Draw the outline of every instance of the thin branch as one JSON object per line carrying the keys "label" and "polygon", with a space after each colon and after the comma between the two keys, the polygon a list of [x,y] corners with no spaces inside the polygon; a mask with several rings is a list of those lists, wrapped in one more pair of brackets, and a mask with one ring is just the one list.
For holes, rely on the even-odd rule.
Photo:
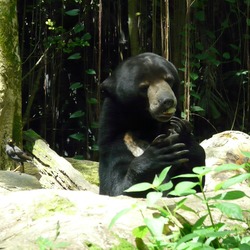
{"label": "thin branch", "polygon": [[48,47],[45,51],[35,64],[29,71],[24,77],[23,75],[22,81],[37,67],[42,60],[48,50]]}

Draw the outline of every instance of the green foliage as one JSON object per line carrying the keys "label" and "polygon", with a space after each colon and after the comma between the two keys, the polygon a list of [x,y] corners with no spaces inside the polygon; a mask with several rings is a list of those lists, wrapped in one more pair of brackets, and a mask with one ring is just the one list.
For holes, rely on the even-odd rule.
{"label": "green foliage", "polygon": [[83,133],[78,132],[78,133],[71,134],[69,137],[75,140],[80,141],[80,142],[85,140],[85,137]]}
{"label": "green foliage", "polygon": [[[79,22],[74,25],[70,30],[66,30],[61,26],[57,26],[55,21],[49,19],[45,22],[50,31],[50,35],[46,40],[45,44],[48,49],[54,49],[59,50],[67,56],[67,60],[72,61],[78,61],[82,60],[82,49],[90,45],[89,41],[90,41],[92,37],[90,33],[86,32],[85,27],[83,22]],[[98,129],[98,123],[93,121],[88,127],[84,124],[84,120],[88,119],[85,110],[81,109],[78,104],[79,100],[79,96],[81,96],[85,90],[87,85],[81,82],[74,82],[70,84],[69,88],[73,102],[74,102],[79,110],[76,111],[70,114],[69,119],[73,119],[78,125],[78,131],[69,135],[69,138],[74,140],[74,141],[82,143],[89,139],[87,136],[89,129]],[[65,11],[65,15],[69,17],[69,18],[73,18],[80,15],[80,9],[75,8]],[[91,106],[97,105],[98,101],[95,97],[89,96],[84,104]],[[93,69],[88,69],[84,71],[87,75],[93,78],[96,76],[96,71]],[[95,142],[88,148],[93,151],[99,150]],[[83,155],[78,155],[77,158],[84,159]]]}
{"label": "green foliage", "polygon": [[[249,1],[246,1],[240,6],[237,1],[225,1],[218,4],[213,4],[209,1],[197,0],[190,5],[190,10],[192,17],[189,23],[187,23],[187,31],[192,39],[189,44],[186,44],[188,50],[184,53],[188,54],[188,61],[190,84],[190,107],[184,107],[197,115],[214,122],[212,123],[216,125],[219,120],[223,122],[223,126],[234,126],[235,121],[232,115],[228,116],[228,112],[235,112],[236,120],[240,116],[242,120],[247,119],[244,114],[247,107],[238,99],[232,100],[233,95],[231,89],[233,88],[239,92],[249,80],[241,72],[250,72],[246,70],[247,64],[243,65],[243,61],[241,53],[244,49],[241,41],[237,39],[227,40],[232,33],[232,27],[244,27],[246,34],[248,32],[246,26],[248,22],[243,18],[239,18],[241,13],[244,8],[249,8]],[[223,7],[228,10],[213,20],[217,19],[221,21],[216,25],[211,21],[211,13]],[[249,44],[249,33],[244,36],[245,44]],[[227,69],[227,73],[222,76],[220,75],[222,69]],[[186,67],[179,69],[184,72],[187,71],[186,61],[183,63]],[[239,96],[244,96],[244,94],[239,93]],[[245,129],[243,124],[241,131]],[[183,85],[188,84],[183,81]],[[186,117],[185,112],[182,117]],[[246,50],[245,53],[250,54]],[[240,114],[239,111],[243,112]]]}
{"label": "green foliage", "polygon": [[[182,210],[188,211],[197,215],[197,211],[193,208],[185,204],[188,198],[187,196],[175,204],[175,208],[169,209],[162,198],[162,192],[172,188],[172,181],[164,184],[163,182],[170,168],[166,167],[160,175],[155,177],[152,184],[148,183],[143,183],[137,184],[126,190],[126,192],[136,192],[148,190],[155,190],[148,193],[146,199],[146,206],[136,204],[119,212],[112,220],[110,224],[110,229],[120,217],[135,209],[140,210],[142,214],[145,209],[153,210],[152,217],[147,217],[143,216],[145,225],[141,225],[133,229],[133,234],[136,239],[137,249],[175,249],[179,250],[186,249],[246,249],[250,248],[250,238],[244,228],[231,227],[221,220],[215,224],[212,211],[216,210],[220,212],[222,217],[226,217],[228,220],[248,223],[243,216],[243,211],[240,206],[235,203],[231,202],[242,198],[250,198],[243,191],[235,190],[228,190],[221,192],[223,189],[238,183],[247,178],[250,178],[250,174],[245,174],[233,176],[216,187],[218,194],[212,197],[207,197],[202,188],[202,180],[205,175],[212,172],[212,168],[198,167],[193,169],[194,174],[186,174],[180,175],[174,178],[185,178],[196,177],[198,182],[192,182],[184,181],[178,184],[169,194],[177,196],[186,196],[192,194],[201,202],[205,204],[207,210],[202,212],[202,215],[193,225],[180,216]],[[217,167],[216,172],[228,170],[229,171],[245,167],[231,164]],[[198,185],[201,187],[202,193],[201,195],[196,194],[194,187]],[[165,184],[167,188],[162,188]],[[245,213],[250,213],[248,209]]]}
{"label": "green foliage", "polygon": [[134,185],[126,190],[124,191],[127,192],[136,192],[145,191],[151,189],[162,192],[170,190],[173,186],[172,182],[164,183],[163,182],[167,175],[170,169],[170,167],[168,167],[164,169],[159,176],[158,178],[157,174],[154,179],[152,184],[147,182],[141,183]]}
{"label": "green foliage", "polygon": [[79,82],[74,82],[76,83],[72,83],[69,88],[71,89],[69,90],[73,90],[73,91],[83,87],[83,84]]}
{"label": "green foliage", "polygon": [[60,234],[60,226],[59,222],[57,222],[56,233],[55,238],[51,240],[47,238],[39,237],[36,241],[37,246],[38,244],[39,250],[46,250],[63,249],[68,248],[70,245],[70,243],[64,242],[56,242],[58,237]]}
{"label": "green foliage", "polygon": [[78,9],[74,9],[67,11],[64,13],[70,16],[77,16],[79,14],[80,10]]}
{"label": "green foliage", "polygon": [[[73,53],[76,49],[87,47],[90,45],[88,41],[92,38],[91,37],[90,33],[86,32],[85,31],[85,27],[83,23],[77,23],[70,31],[66,31],[62,26],[56,26],[56,22],[51,20],[52,19],[47,19],[46,24],[51,32],[51,35],[47,37],[47,38],[45,42],[45,46],[48,48],[56,48],[56,50],[61,50],[65,53],[68,54],[72,54],[67,58],[70,60],[77,60],[81,58],[81,54],[79,52]],[[79,13],[79,10],[74,9],[67,12],[69,16],[74,16],[74,14]]]}
{"label": "green foliage", "polygon": [[[60,154],[71,156],[75,154],[80,154],[97,161],[98,155],[92,150],[97,149],[96,143],[98,134],[97,130],[100,107],[99,85],[117,65],[131,55],[133,40],[137,48],[135,53],[149,51],[164,55],[179,68],[184,67],[186,58],[189,62],[189,70],[181,69],[180,79],[183,80],[183,71],[187,75],[188,83],[184,81],[180,93],[184,101],[183,88],[190,89],[190,102],[183,102],[188,106],[182,110],[185,115],[191,113],[197,135],[201,136],[201,140],[210,136],[215,131],[221,131],[233,128],[249,133],[250,129],[249,120],[249,70],[247,58],[249,58],[249,0],[239,1],[232,0],[224,1],[212,1],[198,0],[190,2],[190,8],[179,1],[110,1],[106,4],[100,5],[99,1],[85,1],[81,0],[65,1],[28,1],[24,4],[18,4],[20,53],[22,62],[23,82],[23,108],[25,112],[24,119],[25,129],[32,128],[43,133],[52,147]],[[71,114],[80,109],[86,115],[78,118],[69,118]],[[84,141],[72,139],[69,134],[82,133]],[[4,46],[9,46],[13,48],[12,44],[4,42]],[[184,39],[188,30],[190,39]],[[204,126],[199,127],[201,116]],[[177,106],[181,108],[182,104],[180,100]],[[134,28],[131,33],[128,26]],[[94,105],[93,98],[97,100]],[[79,82],[78,86],[73,84]]]}

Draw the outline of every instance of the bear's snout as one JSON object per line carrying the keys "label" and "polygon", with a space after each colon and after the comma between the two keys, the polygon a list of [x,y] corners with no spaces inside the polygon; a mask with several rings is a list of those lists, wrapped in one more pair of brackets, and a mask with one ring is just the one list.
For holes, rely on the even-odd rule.
{"label": "bear's snout", "polygon": [[175,101],[173,96],[166,96],[168,97],[161,98],[159,101],[159,106],[163,107],[161,108],[165,110],[166,110],[174,106],[175,106]]}
{"label": "bear's snout", "polygon": [[150,84],[148,91],[149,111],[152,117],[157,120],[164,122],[169,120],[172,117],[176,110],[177,100],[175,95],[172,89],[166,81],[163,80],[158,82]]}

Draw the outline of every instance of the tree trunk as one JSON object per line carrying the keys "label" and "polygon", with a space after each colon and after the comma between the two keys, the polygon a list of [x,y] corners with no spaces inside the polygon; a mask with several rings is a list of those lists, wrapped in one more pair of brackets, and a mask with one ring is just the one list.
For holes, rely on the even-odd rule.
{"label": "tree trunk", "polygon": [[59,156],[56,152],[52,150],[46,142],[37,134],[33,130],[29,130],[24,132],[24,137],[26,141],[26,147],[28,151],[33,156],[32,163],[38,169],[40,176],[39,181],[42,187],[50,189],[82,190],[86,190],[95,192],[99,192],[96,186],[89,183],[83,178],[82,174],[73,167],[70,162],[63,158]]}
{"label": "tree trunk", "polygon": [[138,32],[137,15],[136,17],[137,9],[137,2],[133,0],[128,0],[128,17],[129,35],[130,41],[131,55],[133,56],[138,54],[139,52],[139,39]]}
{"label": "tree trunk", "polygon": [[18,29],[16,7],[16,1],[12,0],[0,0],[0,169],[5,169],[10,168],[13,164],[6,156],[4,144],[7,137],[9,137],[14,139],[19,146],[22,140],[21,130],[22,132],[21,109],[21,67],[19,54]]}
{"label": "tree trunk", "polygon": [[[174,10],[172,14],[172,18],[170,22],[170,33],[171,41],[170,56],[169,60],[173,62],[177,69],[182,68],[184,67],[183,62],[184,56],[183,58],[183,53],[185,50],[185,42],[183,33],[184,33],[187,24],[186,23],[186,1],[180,0],[176,0],[174,1],[173,2],[173,8]],[[179,97],[185,94],[183,88],[179,88],[178,98]],[[178,109],[181,110],[183,109],[182,103],[178,102]],[[184,77],[182,72],[180,71],[179,70],[180,78],[182,81]]]}

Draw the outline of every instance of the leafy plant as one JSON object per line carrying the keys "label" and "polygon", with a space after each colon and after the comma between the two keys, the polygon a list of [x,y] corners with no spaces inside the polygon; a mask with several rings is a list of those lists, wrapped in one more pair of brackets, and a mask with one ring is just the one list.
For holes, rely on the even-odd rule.
{"label": "leafy plant", "polygon": [[[90,88],[90,82],[95,81],[96,75],[96,70],[83,66],[83,72],[86,76],[83,81],[79,82],[80,81],[71,82],[69,88],[69,94],[64,106],[67,107],[68,116],[66,119],[67,126],[71,126],[69,131],[73,130],[74,132],[70,134],[70,131],[67,136],[67,145],[70,141],[74,146],[77,145],[78,149],[74,150],[74,158],[83,159],[89,155],[88,151],[98,151],[97,141],[93,135],[98,125],[90,115],[92,111],[96,112],[96,108],[99,103],[96,97],[96,93],[91,90],[92,86]],[[46,24],[49,31],[49,35],[45,41],[45,47],[50,51],[55,51],[62,54],[63,58],[69,61],[69,64],[77,64],[81,65],[84,60],[83,57],[85,52],[84,48],[90,46],[90,41],[92,37],[90,33],[86,31],[85,23],[80,17],[81,13],[80,8],[64,9],[64,15],[66,18],[74,20],[78,15],[79,19],[71,28],[66,29],[65,26],[59,26],[51,19],[47,19]],[[88,150],[82,150],[86,145]],[[71,80],[71,76],[69,76],[69,80]],[[75,107],[75,110],[70,110]],[[73,75],[72,78],[76,78]],[[88,122],[90,118],[91,122]]]}
{"label": "leafy plant", "polygon": [[36,242],[39,247],[40,250],[49,250],[60,249],[67,248],[70,244],[66,242],[56,242],[57,239],[60,234],[60,225],[58,220],[56,228],[56,234],[53,240],[51,240],[47,238],[39,237]]}
{"label": "leafy plant", "polygon": [[[212,169],[204,167],[198,167],[193,169],[194,174],[183,174],[174,178],[185,177],[197,177],[197,182],[182,181],[168,194],[176,196],[187,196],[192,194],[202,203],[206,205],[206,211],[203,211],[202,215],[193,225],[189,222],[178,213],[181,209],[197,215],[197,211],[185,204],[188,198],[186,197],[177,202],[174,209],[169,208],[161,197],[164,191],[170,190],[173,186],[172,182],[163,183],[163,182],[170,168],[169,166],[162,171],[160,175],[155,177],[152,184],[146,182],[137,184],[125,191],[128,192],[135,192],[149,190],[153,189],[154,191],[148,193],[146,200],[146,205],[143,207],[135,204],[130,207],[123,210],[114,217],[110,224],[110,229],[119,218],[134,209],[139,209],[143,215],[144,209],[149,209],[154,211],[151,218],[144,218],[145,225],[139,226],[133,230],[133,234],[136,239],[137,249],[233,249],[248,249],[250,246],[250,237],[245,229],[238,228],[232,228],[223,221],[215,222],[213,216],[215,210],[220,211],[221,215],[232,221],[238,221],[246,224],[241,207],[231,201],[239,199],[244,197],[249,198],[243,191],[231,190],[225,190],[237,183],[250,178],[250,173],[234,176],[216,186],[216,191],[219,193],[212,197],[207,197],[202,185],[202,179],[206,174],[211,173]],[[218,167],[215,171],[218,172],[244,168],[245,164],[240,166],[231,164]],[[194,187],[198,185],[201,187],[201,195],[196,194]],[[250,213],[250,209],[244,212]],[[163,205],[158,204],[160,200]]]}

